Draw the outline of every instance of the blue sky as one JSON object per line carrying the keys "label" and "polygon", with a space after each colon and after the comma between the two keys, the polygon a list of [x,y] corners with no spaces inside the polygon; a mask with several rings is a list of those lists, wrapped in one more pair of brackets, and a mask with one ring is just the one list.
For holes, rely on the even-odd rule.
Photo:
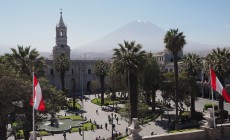
{"label": "blue sky", "polygon": [[187,40],[221,47],[225,45],[230,46],[230,0],[0,0],[0,45],[15,47],[18,45],[31,46],[38,49],[40,51],[47,51],[51,52],[52,48],[55,44],[55,27],[59,20],[60,16],[60,8],[63,8],[63,19],[68,28],[68,43],[71,48],[77,48],[77,47],[91,42],[100,38],[125,25],[126,24],[135,20],[141,20],[150,21],[166,31],[172,28],[179,28],[179,30],[183,32]]}

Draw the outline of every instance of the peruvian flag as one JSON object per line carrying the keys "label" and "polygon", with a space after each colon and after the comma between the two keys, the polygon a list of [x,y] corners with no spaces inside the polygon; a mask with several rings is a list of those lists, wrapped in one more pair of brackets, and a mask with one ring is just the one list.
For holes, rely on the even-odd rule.
{"label": "peruvian flag", "polygon": [[228,94],[226,89],[224,88],[223,87],[216,75],[213,69],[210,67],[210,72],[211,82],[211,86],[213,89],[213,90],[218,92],[226,101],[226,102],[230,102],[230,95]]}
{"label": "peruvian flag", "polygon": [[34,96],[33,94],[34,99],[35,100],[31,99],[30,103],[34,108],[35,109],[41,111],[45,111],[45,107],[44,100],[43,100],[41,88],[39,83],[35,75],[36,74],[33,74],[34,78],[32,79],[34,79],[33,84]]}

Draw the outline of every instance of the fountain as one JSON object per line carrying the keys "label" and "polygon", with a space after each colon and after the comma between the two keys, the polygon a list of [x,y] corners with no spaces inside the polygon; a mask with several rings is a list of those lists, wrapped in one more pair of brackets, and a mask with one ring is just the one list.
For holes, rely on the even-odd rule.
{"label": "fountain", "polygon": [[73,127],[78,127],[82,126],[82,123],[86,122],[82,120],[73,120],[69,118],[61,118],[57,117],[54,113],[52,113],[50,118],[46,120],[40,125],[38,130],[44,130],[50,133],[62,133],[64,131],[71,131],[69,130]]}

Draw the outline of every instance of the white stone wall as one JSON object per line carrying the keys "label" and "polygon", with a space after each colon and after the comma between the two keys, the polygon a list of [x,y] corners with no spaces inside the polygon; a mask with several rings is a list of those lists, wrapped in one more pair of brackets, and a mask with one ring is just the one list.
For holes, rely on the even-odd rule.
{"label": "white stone wall", "polygon": [[[70,64],[69,71],[66,72],[65,77],[65,86],[68,90],[69,88],[69,92],[72,93],[72,80],[73,78],[76,79],[76,94],[81,94],[82,88],[82,82],[83,84],[83,90],[85,94],[87,91],[87,83],[93,80],[99,80],[99,79],[93,72],[93,67],[97,60],[70,60]],[[53,61],[51,60],[46,60],[46,65],[48,66],[44,68],[46,77],[50,84],[54,86],[58,89],[61,89],[61,84],[60,75],[58,71],[56,71],[53,65]],[[91,69],[91,74],[88,73],[88,70]],[[50,71],[53,71],[53,74],[51,74],[52,72]],[[83,78],[83,83],[82,81]]]}

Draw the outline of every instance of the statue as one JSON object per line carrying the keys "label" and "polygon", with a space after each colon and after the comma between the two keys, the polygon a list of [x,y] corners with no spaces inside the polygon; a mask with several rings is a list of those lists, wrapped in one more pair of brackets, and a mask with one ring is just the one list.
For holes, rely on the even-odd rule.
{"label": "statue", "polygon": [[59,125],[59,122],[57,118],[55,116],[53,112],[51,115],[51,120],[50,118],[51,124],[49,124],[53,127],[57,127],[58,129]]}

